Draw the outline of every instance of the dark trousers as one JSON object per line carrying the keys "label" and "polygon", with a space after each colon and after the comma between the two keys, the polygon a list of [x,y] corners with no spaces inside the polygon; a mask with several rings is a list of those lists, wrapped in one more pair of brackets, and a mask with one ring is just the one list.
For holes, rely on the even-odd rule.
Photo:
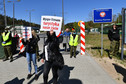
{"label": "dark trousers", "polygon": [[53,79],[53,84],[57,84],[58,72],[58,67],[52,64],[54,63],[46,61],[45,60],[44,69],[43,76],[44,80],[44,84],[48,84],[47,80],[48,82],[48,75],[51,68],[52,66]]}
{"label": "dark trousers", "polygon": [[120,42],[118,41],[113,40],[112,42],[111,40],[110,49],[110,53],[109,51],[110,56],[117,56],[119,52],[119,48]]}
{"label": "dark trousers", "polygon": [[76,58],[76,50],[77,46],[71,46],[70,49],[70,55],[72,58],[73,54]]}
{"label": "dark trousers", "polygon": [[9,59],[13,59],[11,46],[4,46],[5,59],[8,59],[9,56],[11,58]]}
{"label": "dark trousers", "polygon": [[[64,43],[63,42],[63,48],[64,46],[66,51],[66,45],[68,44]],[[70,48],[70,47],[69,42],[67,48],[71,49]]]}
{"label": "dark trousers", "polygon": [[39,53],[39,47],[37,43],[36,48],[36,54],[38,60],[40,58]]}

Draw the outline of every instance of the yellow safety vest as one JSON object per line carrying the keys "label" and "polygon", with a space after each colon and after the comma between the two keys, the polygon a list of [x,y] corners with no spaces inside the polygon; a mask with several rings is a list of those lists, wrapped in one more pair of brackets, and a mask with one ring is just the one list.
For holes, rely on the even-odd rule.
{"label": "yellow safety vest", "polygon": [[74,38],[71,33],[70,38],[69,45],[72,46],[77,46],[78,44],[78,35],[75,36],[75,40]]}
{"label": "yellow safety vest", "polygon": [[[5,31],[2,35],[3,39],[3,41],[7,41],[9,38],[10,32],[8,32],[5,36]],[[4,44],[2,42],[2,46],[7,46],[12,44],[12,40],[10,40],[10,41]]]}

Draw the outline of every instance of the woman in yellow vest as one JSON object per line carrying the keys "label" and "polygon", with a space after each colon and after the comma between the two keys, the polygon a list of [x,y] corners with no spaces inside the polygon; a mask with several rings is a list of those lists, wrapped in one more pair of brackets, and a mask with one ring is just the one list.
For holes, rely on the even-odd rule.
{"label": "woman in yellow vest", "polygon": [[[72,56],[74,55],[75,58],[76,58],[76,49],[78,44],[78,35],[74,32],[70,35],[70,41],[69,41],[69,45],[70,45],[70,58],[72,58]],[[73,52],[73,50],[75,51]],[[73,53],[75,53],[73,54]]]}

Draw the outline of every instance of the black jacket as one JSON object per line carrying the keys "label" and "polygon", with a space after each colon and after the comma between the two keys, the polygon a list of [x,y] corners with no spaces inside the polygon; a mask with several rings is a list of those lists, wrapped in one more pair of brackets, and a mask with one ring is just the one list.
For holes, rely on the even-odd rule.
{"label": "black jacket", "polygon": [[120,36],[119,31],[118,29],[114,30],[115,29],[110,29],[108,32],[108,37],[110,41],[114,41],[112,40],[119,41],[120,40]]}
{"label": "black jacket", "polygon": [[[47,46],[48,60],[48,62],[50,62],[54,65],[58,67],[60,68],[58,69],[62,69],[64,65],[64,60],[62,55],[59,50],[59,42],[58,38],[57,38],[55,33],[54,32],[52,36],[50,36],[50,34],[51,33],[47,32],[47,39],[44,46],[46,46]],[[42,53],[42,58],[45,59],[45,47],[44,47],[43,54]],[[46,59],[46,61],[47,61],[47,60]]]}
{"label": "black jacket", "polygon": [[60,52],[59,51],[59,43],[58,39],[55,34],[56,33],[53,33],[52,37],[48,31],[47,33],[47,40],[45,42],[44,46],[43,50],[44,48],[42,58],[45,59],[45,46],[49,46],[47,48],[48,57],[48,61],[52,61],[56,59],[56,55],[57,57]]}
{"label": "black jacket", "polygon": [[30,38],[29,42],[28,40],[24,41],[24,39],[22,39],[22,43],[26,46],[26,52],[31,53],[36,53],[36,50],[37,40],[32,34],[32,38]]}

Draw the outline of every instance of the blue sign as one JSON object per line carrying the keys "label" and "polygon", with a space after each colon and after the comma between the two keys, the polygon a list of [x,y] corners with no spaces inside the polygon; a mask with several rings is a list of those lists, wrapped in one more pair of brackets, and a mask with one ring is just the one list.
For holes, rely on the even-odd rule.
{"label": "blue sign", "polygon": [[93,19],[94,23],[105,23],[112,22],[112,9],[94,9],[93,12],[94,16]]}

